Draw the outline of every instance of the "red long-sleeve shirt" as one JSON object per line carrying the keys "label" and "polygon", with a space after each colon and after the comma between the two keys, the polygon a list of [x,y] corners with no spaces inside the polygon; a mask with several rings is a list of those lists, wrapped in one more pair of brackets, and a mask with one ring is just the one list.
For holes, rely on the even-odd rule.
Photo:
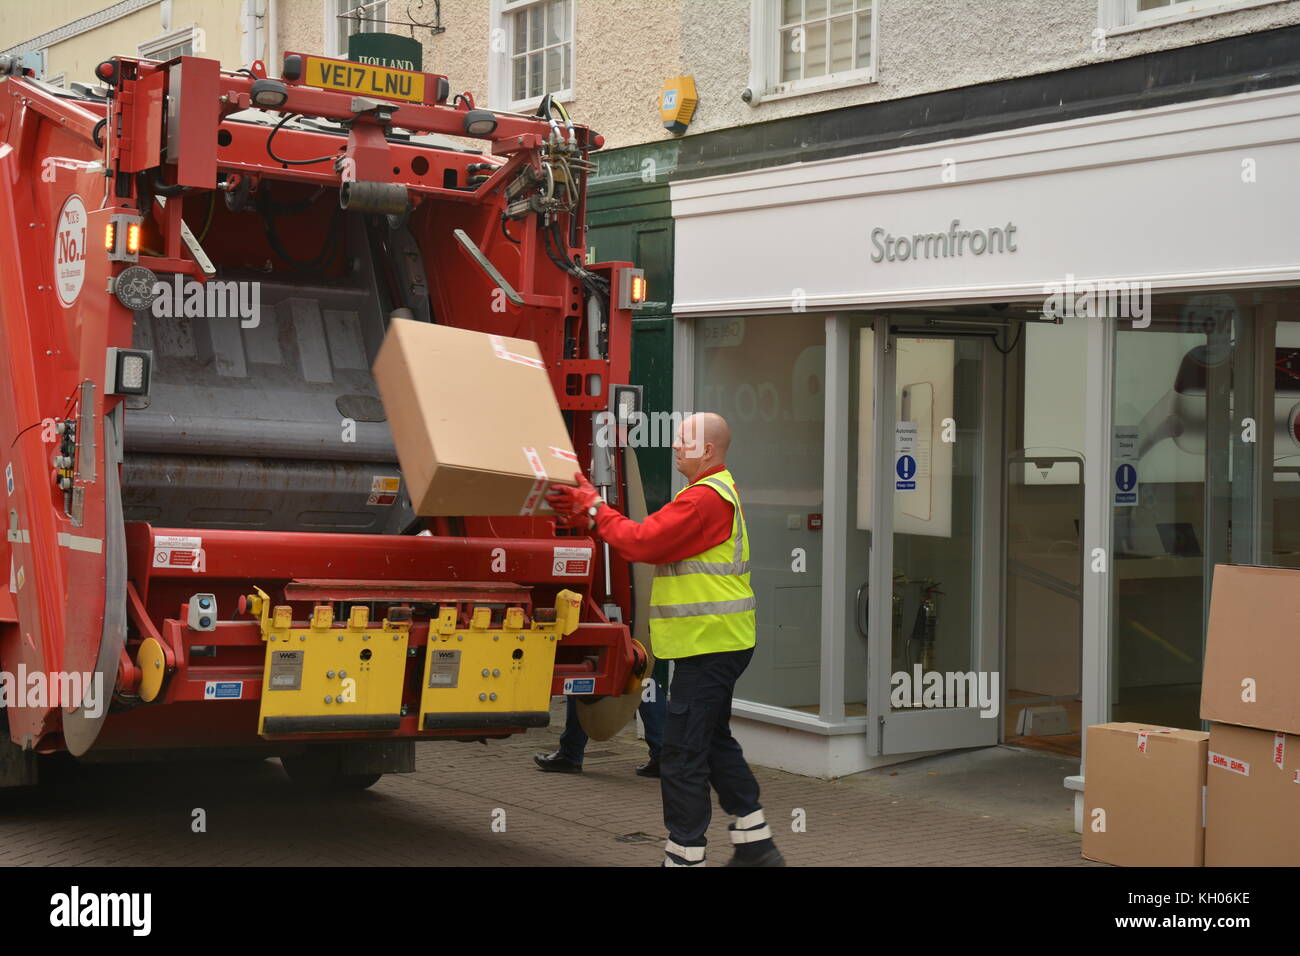
{"label": "red long-sleeve shirt", "polygon": [[[639,523],[623,515],[608,505],[601,505],[595,517],[597,532],[623,560],[655,564],[665,564],[687,559],[722,543],[730,537],[733,523],[733,506],[708,486],[692,485],[663,507]],[[723,471],[726,465],[720,465],[699,475],[696,480]]]}

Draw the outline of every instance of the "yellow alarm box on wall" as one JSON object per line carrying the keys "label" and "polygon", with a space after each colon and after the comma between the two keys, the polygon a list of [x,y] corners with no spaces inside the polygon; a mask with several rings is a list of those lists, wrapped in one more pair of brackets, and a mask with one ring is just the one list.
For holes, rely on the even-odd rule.
{"label": "yellow alarm box on wall", "polygon": [[661,96],[661,119],[665,128],[676,134],[684,133],[692,120],[698,104],[698,98],[693,76],[681,76],[668,81],[664,86]]}

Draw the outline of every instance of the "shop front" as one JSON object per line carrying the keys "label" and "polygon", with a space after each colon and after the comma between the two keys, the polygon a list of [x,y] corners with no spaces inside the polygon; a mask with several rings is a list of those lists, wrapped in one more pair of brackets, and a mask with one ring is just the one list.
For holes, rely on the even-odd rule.
{"label": "shop front", "polygon": [[759,650],[737,688],[734,729],[754,761],[803,773],[835,777],[924,753],[1018,741],[1077,756],[1083,726],[1117,718],[1197,728],[1201,657],[1214,564],[1300,565],[1300,232],[1293,219],[1300,206],[1300,90],[1284,87],[920,145],[673,183],[675,408],[719,411],[734,428],[730,459],[746,508],[759,613]]}

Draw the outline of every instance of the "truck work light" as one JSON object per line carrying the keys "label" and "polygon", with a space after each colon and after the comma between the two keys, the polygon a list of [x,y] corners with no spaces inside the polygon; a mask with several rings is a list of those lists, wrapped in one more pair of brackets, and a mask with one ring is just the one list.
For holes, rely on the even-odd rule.
{"label": "truck work light", "polygon": [[112,395],[146,395],[149,391],[152,352],[143,350],[131,350],[112,347],[107,350],[105,382],[105,393]]}

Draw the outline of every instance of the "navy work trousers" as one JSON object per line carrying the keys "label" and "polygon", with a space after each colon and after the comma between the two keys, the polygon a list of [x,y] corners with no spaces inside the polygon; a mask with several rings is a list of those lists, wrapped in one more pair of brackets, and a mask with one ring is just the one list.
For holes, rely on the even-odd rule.
{"label": "navy work trousers", "polygon": [[729,724],[734,686],[754,655],[751,649],[707,654],[675,659],[661,759],[661,785],[665,823],[671,840],[682,846],[706,846],[706,834],[712,816],[711,784],[723,809],[732,816],[745,816],[759,809],[759,786],[745,760],[739,743],[731,736]]}

